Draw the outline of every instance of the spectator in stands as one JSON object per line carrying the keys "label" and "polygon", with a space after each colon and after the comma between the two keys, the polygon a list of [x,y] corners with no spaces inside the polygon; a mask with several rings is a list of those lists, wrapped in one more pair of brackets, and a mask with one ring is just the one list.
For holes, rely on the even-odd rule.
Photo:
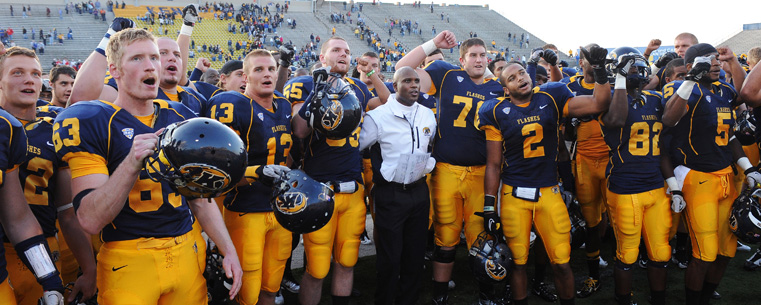
{"label": "spectator in stands", "polygon": [[14,16],[13,6],[11,4],[10,6],[10,12],[11,16]]}

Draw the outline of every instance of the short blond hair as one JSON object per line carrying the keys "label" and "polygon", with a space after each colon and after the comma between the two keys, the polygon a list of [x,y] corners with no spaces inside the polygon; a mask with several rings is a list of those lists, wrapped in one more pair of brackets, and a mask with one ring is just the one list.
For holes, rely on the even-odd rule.
{"label": "short blond hair", "polygon": [[248,74],[248,70],[252,68],[249,59],[256,57],[269,57],[273,59],[274,61],[274,57],[270,52],[270,51],[263,49],[254,49],[246,55],[243,61],[243,70],[245,74]]}
{"label": "short blond hair", "polygon": [[691,40],[693,45],[697,44],[699,43],[698,39],[694,34],[686,32],[685,32],[678,34],[675,38],[675,40],[685,39],[689,39]]}
{"label": "short blond hair", "polygon": [[143,40],[150,40],[156,43],[156,37],[148,31],[143,29],[132,28],[120,31],[110,37],[110,41],[106,50],[106,56],[109,65],[114,64],[118,70],[121,68],[121,60],[126,46],[135,42]]}
{"label": "short blond hair", "polygon": [[324,43],[321,47],[320,55],[321,54],[325,54],[327,51],[328,45],[330,41],[335,40],[340,40],[346,42],[348,46],[348,42],[343,38],[339,36],[333,36],[324,42]]}
{"label": "short blond hair", "polygon": [[30,49],[23,47],[16,46],[6,49],[6,53],[0,57],[0,78],[4,72],[3,70],[4,68],[5,60],[10,57],[17,56],[26,56],[35,59],[39,64],[39,59],[34,51]]}
{"label": "short blond hair", "polygon": [[761,60],[761,47],[753,47],[748,51],[747,56],[747,61],[749,65],[754,66]]}

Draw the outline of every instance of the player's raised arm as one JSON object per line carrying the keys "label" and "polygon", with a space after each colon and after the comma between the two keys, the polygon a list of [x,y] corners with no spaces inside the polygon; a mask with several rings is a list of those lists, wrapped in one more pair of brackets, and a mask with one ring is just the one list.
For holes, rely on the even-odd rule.
{"label": "player's raised arm", "polygon": [[578,96],[571,98],[568,102],[568,115],[574,117],[597,114],[607,110],[611,100],[611,91],[605,66],[607,50],[597,45],[593,45],[588,51],[585,47],[580,47],[581,53],[593,68],[595,81],[594,91],[592,96]]}
{"label": "player's raised arm", "polygon": [[[715,60],[710,57],[698,57],[694,59],[694,63],[686,63],[690,69],[685,77],[685,81],[681,84],[674,95],[670,98],[666,104],[662,120],[663,124],[668,127],[672,127],[676,125],[679,120],[687,113],[688,109],[687,103],[692,93],[693,89],[698,82],[711,82],[708,75]],[[718,61],[714,64],[718,67]]]}
{"label": "player's raised arm", "polygon": [[440,33],[434,38],[421,45],[417,46],[396,63],[396,70],[406,66],[415,68],[420,78],[420,92],[428,92],[431,85],[431,78],[425,70],[418,67],[422,64],[426,57],[437,49],[450,49],[457,46],[456,38],[453,32],[446,30]]}
{"label": "player's raised arm", "polygon": [[607,127],[616,128],[620,128],[625,125],[629,109],[628,104],[626,79],[630,69],[633,65],[635,61],[635,57],[631,55],[618,56],[616,64],[614,92],[612,96],[612,101],[608,110],[602,117],[603,124]]}
{"label": "player's raised arm", "polygon": [[[106,49],[111,36],[124,29],[135,27],[134,21],[124,18],[119,17],[114,19],[103,39],[82,65],[75,80],[69,100],[68,104],[69,106],[77,102],[98,99],[106,100],[112,102],[116,99],[117,94],[115,89],[109,86],[104,84],[104,79],[108,70],[108,63],[106,57]],[[97,90],[97,88],[102,88],[102,90]]]}
{"label": "player's raised arm", "polygon": [[739,92],[741,98],[748,106],[753,107],[757,107],[761,106],[761,65],[757,64],[751,71],[747,76]]}
{"label": "player's raised arm", "polygon": [[188,82],[187,71],[187,65],[189,58],[189,52],[190,44],[193,28],[198,18],[198,10],[196,4],[190,4],[185,6],[182,11],[183,23],[176,41],[180,48],[182,63],[183,63],[179,70],[181,75],[179,84],[183,85],[186,84],[194,89],[196,89],[192,82]]}

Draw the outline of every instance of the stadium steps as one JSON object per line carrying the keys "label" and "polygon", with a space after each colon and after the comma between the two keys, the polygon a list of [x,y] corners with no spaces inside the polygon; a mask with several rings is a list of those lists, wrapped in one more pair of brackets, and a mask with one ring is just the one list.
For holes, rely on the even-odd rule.
{"label": "stadium steps", "polygon": [[738,55],[742,54],[746,54],[751,48],[761,46],[761,30],[744,30],[731,37],[725,41],[715,46],[730,46],[733,52]]}
{"label": "stadium steps", "polygon": [[[6,28],[10,27],[14,29],[13,41],[19,46],[31,48],[31,33],[28,34],[28,39],[23,39],[22,28],[30,29],[35,28],[35,40],[40,43],[39,29],[43,29],[46,34],[54,28],[58,29],[59,33],[66,35],[70,26],[73,32],[73,40],[64,40],[64,44],[59,44],[55,41],[45,47],[45,53],[39,56],[44,71],[47,72],[52,66],[54,59],[67,59],[71,61],[84,61],[98,44],[111,21],[107,12],[106,22],[101,21],[101,19],[95,20],[91,14],[77,14],[75,9],[71,9],[68,15],[64,12],[62,21],[58,16],[58,8],[64,9],[65,5],[32,5],[32,15],[27,18],[22,18],[21,4],[14,4],[14,16],[11,18],[9,8],[4,6],[0,13],[0,17],[3,21],[0,26]],[[51,9],[51,17],[46,17],[45,10],[46,6]]]}

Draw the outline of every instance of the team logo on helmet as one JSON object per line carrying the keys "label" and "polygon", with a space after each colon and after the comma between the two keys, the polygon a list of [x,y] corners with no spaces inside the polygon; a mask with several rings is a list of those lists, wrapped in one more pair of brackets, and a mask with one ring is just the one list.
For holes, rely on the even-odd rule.
{"label": "team logo on helmet", "polygon": [[731,231],[736,232],[738,228],[738,224],[737,219],[735,216],[736,215],[730,215],[730,221],[729,223]]}
{"label": "team logo on helmet", "polygon": [[503,266],[495,264],[493,260],[485,260],[484,263],[485,272],[492,278],[495,280],[499,281],[503,280],[506,276],[507,275],[507,271]]}
{"label": "team logo on helmet", "polygon": [[331,96],[331,105],[323,115],[321,119],[321,124],[325,130],[332,130],[339,126],[343,118],[343,113],[344,111],[343,106],[336,96],[334,100]]}
{"label": "team logo on helmet", "polygon": [[291,215],[299,213],[303,211],[306,207],[307,199],[304,193],[298,192],[287,192],[277,197],[276,204],[276,208],[281,212],[287,215]]}
{"label": "team logo on helmet", "polygon": [[183,166],[179,169],[180,173],[190,178],[191,183],[204,188],[220,189],[229,184],[231,180],[228,174],[207,164],[196,163],[192,163]]}

